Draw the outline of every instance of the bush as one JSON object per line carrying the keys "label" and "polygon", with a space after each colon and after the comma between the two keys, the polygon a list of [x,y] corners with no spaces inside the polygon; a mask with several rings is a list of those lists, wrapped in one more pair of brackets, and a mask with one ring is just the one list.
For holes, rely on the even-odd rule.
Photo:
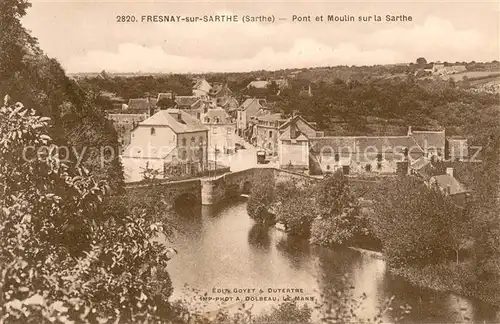
{"label": "bush", "polygon": [[457,223],[463,212],[438,191],[427,187],[417,179],[406,177],[391,181],[387,181],[380,190],[381,196],[375,203],[375,215],[371,219],[374,232],[382,242],[384,255],[389,263],[396,268],[411,264],[421,264],[436,263],[447,258],[454,253],[459,233],[454,233],[453,224]]}
{"label": "bush", "polygon": [[267,183],[258,181],[252,189],[252,191],[247,203],[247,210],[248,214],[252,219],[258,223],[273,223],[274,217],[269,211],[271,205],[274,201],[275,197],[275,191],[273,187]]}
{"label": "bush", "polygon": [[311,224],[314,216],[314,202],[312,198],[310,187],[302,188],[291,182],[286,182],[277,184],[275,196],[275,202],[272,209],[276,216],[276,221],[282,223],[285,227],[287,232],[293,235],[307,237],[310,235]]}
{"label": "bush", "polygon": [[36,116],[34,110],[24,108],[21,103],[0,108],[0,199],[0,295],[0,323],[61,323],[134,322],[145,322],[168,317],[168,298],[172,292],[171,281],[166,271],[168,256],[165,246],[153,240],[164,231],[163,225],[150,221],[140,209],[128,215],[123,207],[112,211],[107,203],[109,187],[104,181],[97,181],[87,170],[70,167],[60,160],[57,154],[57,146],[53,145],[47,134],[49,118]]}
{"label": "bush", "polygon": [[332,175],[328,176],[315,186],[314,190],[315,196],[315,204],[314,206],[315,218],[312,224],[311,238],[310,241],[315,244],[323,245],[342,244],[346,243],[353,238],[362,234],[366,234],[366,223],[360,212],[360,208],[357,199],[351,189],[348,179],[341,172],[337,172]]}

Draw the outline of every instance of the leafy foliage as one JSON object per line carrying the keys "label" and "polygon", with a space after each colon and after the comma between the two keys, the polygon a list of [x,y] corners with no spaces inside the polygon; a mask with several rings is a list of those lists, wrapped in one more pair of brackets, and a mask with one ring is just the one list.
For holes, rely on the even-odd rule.
{"label": "leafy foliage", "polygon": [[342,244],[346,243],[353,238],[367,231],[356,197],[352,191],[348,179],[341,172],[337,172],[332,175],[328,176],[319,183],[314,190],[315,196],[315,218],[312,224],[311,239],[312,243],[323,245]]}
{"label": "leafy foliage", "polygon": [[115,320],[141,322],[163,317],[169,309],[167,299],[173,290],[166,269],[168,259],[165,246],[154,240],[163,230],[163,225],[147,221],[143,214],[110,214],[106,208],[107,193],[109,189],[105,182],[97,180],[86,170],[69,166],[58,158],[58,148],[47,135],[49,118],[36,115],[34,109],[25,109],[21,103],[6,105],[0,109],[0,238],[0,274],[0,321],[7,323],[92,323]]}
{"label": "leafy foliage", "polygon": [[297,184],[290,182],[286,182],[277,184],[276,193],[276,199],[272,209],[276,217],[277,222],[283,223],[288,233],[298,236],[309,237],[310,233],[311,225],[314,216],[314,212],[313,208],[314,204],[312,192],[308,187],[305,188],[297,186]]}
{"label": "leafy foliage", "polygon": [[274,219],[273,215],[269,212],[272,204],[275,200],[275,190],[274,186],[269,184],[268,180],[266,180],[262,175],[261,177],[257,176],[252,187],[252,191],[247,204],[247,211],[249,216],[258,223],[272,223]]}
{"label": "leafy foliage", "polygon": [[0,54],[0,93],[2,97],[9,94],[14,101],[18,101],[33,109],[40,115],[51,118],[51,127],[49,134],[57,145],[63,145],[68,148],[68,155],[64,159],[83,166],[92,171],[96,177],[108,180],[113,190],[119,190],[123,185],[123,178],[121,166],[118,157],[118,146],[116,133],[111,123],[107,121],[98,103],[98,97],[90,92],[86,92],[75,82],[67,77],[63,69],[57,61],[46,56],[38,45],[37,40],[21,25],[21,18],[26,15],[27,9],[31,6],[27,0],[7,0],[0,3],[0,23],[2,30],[0,37],[0,46],[2,50]]}
{"label": "leafy foliage", "polygon": [[456,238],[452,236],[450,224],[457,222],[464,212],[439,191],[433,188],[428,188],[418,180],[411,177],[406,177],[392,181],[388,181],[379,190],[381,194],[375,205],[375,215],[371,220],[376,234],[382,242],[384,254],[391,265],[397,268],[409,264],[420,264],[435,263],[447,258],[454,249]]}

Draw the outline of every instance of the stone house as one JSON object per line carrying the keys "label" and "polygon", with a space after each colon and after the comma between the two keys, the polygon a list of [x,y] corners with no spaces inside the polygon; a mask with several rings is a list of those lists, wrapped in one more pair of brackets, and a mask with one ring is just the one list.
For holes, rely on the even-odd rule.
{"label": "stone house", "polygon": [[249,98],[244,101],[240,106],[237,111],[236,118],[237,128],[239,136],[246,137],[250,139],[252,130],[249,130],[250,122],[253,118],[262,113],[263,110],[268,111],[267,104],[265,99]]}
{"label": "stone house", "polygon": [[432,176],[426,183],[429,187],[433,187],[439,190],[446,196],[452,199],[453,202],[459,206],[465,206],[467,202],[470,192],[466,187],[455,178],[453,168],[448,167],[445,174]]}
{"label": "stone house", "polygon": [[318,132],[316,126],[308,122],[302,117],[297,115],[290,118],[279,128],[280,134],[278,141],[278,148],[279,166],[283,168],[301,169],[305,170],[309,169],[309,161],[310,139],[319,137],[323,137],[323,132]]}
{"label": "stone house", "polygon": [[208,109],[208,111],[202,115],[202,122],[208,129],[208,150],[210,154],[217,152],[228,154],[235,152],[235,145],[237,140],[236,135],[236,125],[234,120],[229,116],[225,110],[220,107]]}
{"label": "stone house", "polygon": [[122,155],[122,160],[126,181],[137,181],[142,180],[142,172],[147,168],[159,170],[166,178],[173,173],[180,174],[194,175],[204,170],[208,162],[207,148],[208,138],[208,129],[198,120],[182,110],[176,109],[167,109],[158,112],[149,118],[139,123],[137,127],[132,131],[130,143]]}
{"label": "stone house", "polygon": [[345,174],[369,174],[373,175],[382,174],[389,174],[408,173],[408,165],[414,161],[422,157],[424,153],[418,145],[413,137],[409,136],[346,136],[344,137],[332,137],[314,138],[310,140],[311,150],[311,154],[318,163],[322,173],[334,172],[340,170]]}

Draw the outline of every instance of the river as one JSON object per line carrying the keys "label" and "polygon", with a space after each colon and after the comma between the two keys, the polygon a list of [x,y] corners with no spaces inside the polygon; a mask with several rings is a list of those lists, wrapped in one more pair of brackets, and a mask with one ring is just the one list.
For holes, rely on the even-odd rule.
{"label": "river", "polygon": [[[246,200],[242,199],[215,206],[192,207],[178,212],[178,232],[172,243],[179,253],[169,262],[169,271],[174,287],[173,299],[184,298],[197,305],[197,310],[209,311],[222,306],[230,308],[238,304],[234,298],[257,297],[259,293],[251,292],[234,293],[232,289],[261,289],[265,292],[259,295],[284,297],[290,295],[318,299],[321,293],[329,300],[333,300],[329,288],[350,287],[349,291],[355,296],[367,294],[357,314],[362,317],[373,317],[386,299],[395,296],[393,307],[396,311],[402,305],[411,305],[412,312],[404,318],[404,322],[425,323],[499,322],[495,308],[475,300],[447,293],[441,293],[413,287],[401,279],[388,273],[384,261],[375,255],[347,249],[330,249],[311,246],[305,241],[290,238],[284,233],[274,228],[266,229],[255,225],[246,212]],[[209,297],[233,297],[232,301],[224,303],[198,300],[205,295]],[[279,302],[255,301],[253,309],[257,311],[271,307]],[[303,292],[292,294],[269,293],[268,289],[288,289],[303,289]],[[396,314],[386,314],[384,320],[390,323]],[[232,293],[220,294],[216,289],[229,289]],[[301,301],[314,308],[314,301]]]}

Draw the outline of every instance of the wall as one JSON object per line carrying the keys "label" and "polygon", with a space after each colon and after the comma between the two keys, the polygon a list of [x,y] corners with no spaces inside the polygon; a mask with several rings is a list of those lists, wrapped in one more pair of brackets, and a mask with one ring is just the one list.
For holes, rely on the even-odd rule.
{"label": "wall", "polygon": [[308,141],[300,141],[293,143],[290,141],[281,141],[279,147],[279,162],[280,166],[285,167],[291,163],[291,166],[309,168],[309,145]]}
{"label": "wall", "polygon": [[278,142],[279,132],[276,127],[269,126],[257,125],[256,128],[256,137],[257,143],[256,141],[258,147],[266,149],[269,153],[274,155],[278,153]]}
{"label": "wall", "polygon": [[141,122],[149,117],[147,114],[108,114],[107,118],[113,122],[113,125],[118,135],[118,140],[122,148],[123,149],[130,144],[131,140],[131,133],[135,126]]}
{"label": "wall", "polygon": [[[199,132],[195,132],[178,134],[177,143],[179,150],[179,154],[178,158],[182,161],[190,162],[197,162],[202,161],[205,166],[207,162],[207,155],[208,131],[201,131]],[[184,149],[185,153],[182,153],[182,149]]]}
{"label": "wall", "polygon": [[163,171],[164,164],[167,160],[155,158],[141,158],[129,157],[122,156],[121,161],[123,166],[124,178],[125,183],[140,181],[144,179],[143,171],[144,171],[146,167],[157,170]]}
{"label": "wall", "polygon": [[[177,137],[170,127],[164,126],[149,126],[141,125],[132,132],[130,145],[133,150],[128,152],[130,156],[151,157],[158,157],[167,155],[176,147]],[[154,134],[152,134],[152,129],[154,129]]]}
{"label": "wall", "polygon": [[209,152],[213,152],[216,145],[219,152],[224,152],[233,153],[235,149],[236,138],[235,135],[235,129],[236,127],[234,123],[228,124],[203,124],[209,128],[208,135],[208,142],[209,140],[208,148]]}
{"label": "wall", "polygon": [[[398,162],[404,161],[404,156],[401,154],[384,153],[382,161],[378,161],[376,153],[359,154],[355,153],[350,154],[346,153],[341,153],[339,157],[339,161],[335,161],[335,158],[333,154],[328,154],[324,153],[323,155],[318,155],[317,157],[320,165],[323,172],[334,172],[338,170],[342,170],[342,166],[350,166],[349,174],[396,174],[398,169],[397,170]],[[370,171],[367,171],[366,166],[371,165]],[[419,158],[422,155],[418,155]],[[378,167],[380,162],[380,168]]]}
{"label": "wall", "polygon": [[240,110],[238,110],[237,113],[237,127],[239,131],[240,132],[246,129],[247,127],[247,122],[246,111]]}

